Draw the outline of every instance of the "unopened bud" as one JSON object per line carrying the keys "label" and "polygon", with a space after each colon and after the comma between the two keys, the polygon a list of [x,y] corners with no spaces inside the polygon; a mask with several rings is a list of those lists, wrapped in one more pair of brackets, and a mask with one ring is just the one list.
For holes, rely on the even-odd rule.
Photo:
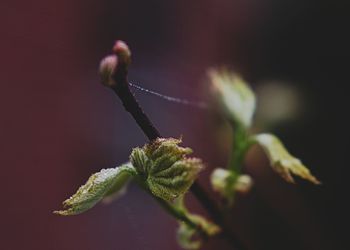
{"label": "unopened bud", "polygon": [[249,192],[251,189],[253,185],[253,181],[251,177],[248,175],[243,175],[239,176],[235,184],[235,189],[236,191],[244,194]]}
{"label": "unopened bud", "polygon": [[224,194],[227,190],[227,184],[228,180],[231,176],[231,173],[226,169],[218,168],[214,170],[211,175],[211,183],[214,190],[222,194]]}
{"label": "unopened bud", "polygon": [[106,86],[110,87],[114,85],[115,85],[115,81],[113,79],[113,75],[115,72],[118,62],[118,57],[115,55],[111,55],[109,56],[108,56],[103,59],[102,60],[99,67],[99,71],[101,79],[101,83]]}
{"label": "unopened bud", "polygon": [[117,40],[113,48],[113,52],[118,56],[118,59],[121,64],[125,64],[127,66],[130,64],[131,60],[131,53],[129,48],[127,44],[124,42],[120,40]]}

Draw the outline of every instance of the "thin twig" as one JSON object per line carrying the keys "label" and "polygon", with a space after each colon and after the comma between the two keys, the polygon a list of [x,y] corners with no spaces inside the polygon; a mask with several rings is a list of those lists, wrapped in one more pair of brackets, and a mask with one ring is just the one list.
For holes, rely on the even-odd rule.
{"label": "thin twig", "polygon": [[[152,141],[162,136],[152,123],[143,110],[130,90],[128,80],[127,81],[128,66],[130,62],[130,52],[126,44],[118,40],[113,50],[117,58],[115,67],[112,72],[112,76],[113,84],[106,84],[111,87],[120,99],[124,107],[132,116],[149,140]],[[222,229],[222,233],[226,240],[228,240],[232,246],[236,249],[244,250],[245,249],[238,239],[234,235],[225,221],[220,210],[196,180],[191,187],[191,191],[198,200],[207,211],[212,218],[214,222],[218,224]]]}

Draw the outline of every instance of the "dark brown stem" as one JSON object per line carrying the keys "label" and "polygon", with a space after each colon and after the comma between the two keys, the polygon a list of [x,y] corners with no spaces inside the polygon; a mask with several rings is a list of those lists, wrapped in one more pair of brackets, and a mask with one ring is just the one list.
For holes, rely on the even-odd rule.
{"label": "dark brown stem", "polygon": [[[122,82],[119,82],[112,88],[121,100],[126,110],[132,115],[136,122],[151,142],[152,141],[161,136],[158,130],[154,126],[151,122],[138,103],[136,99],[130,90],[127,80]],[[200,185],[196,180],[191,187],[191,191],[194,195],[200,202],[205,209],[206,209],[213,220],[216,223],[223,229],[223,235],[230,243],[235,249],[245,249],[242,244],[232,232],[226,224],[222,215],[220,211],[213,201],[209,197],[207,193]]]}
{"label": "dark brown stem", "polygon": [[[150,141],[152,141],[162,136],[144,112],[137,101],[130,89],[127,77],[128,62],[126,62],[125,58],[121,58],[125,60],[119,60],[117,65],[112,75],[112,77],[114,84],[110,86],[118,96],[121,100],[125,109],[130,113],[136,122]],[[191,191],[198,200],[207,211],[212,218],[214,222],[218,224],[222,228],[223,232],[222,235],[229,241],[232,246],[236,249],[244,250],[245,249],[238,239],[234,235],[226,223],[219,208],[216,205],[209,197],[209,196],[206,192],[200,185],[196,180],[191,187]],[[115,54],[119,57],[118,53]]]}
{"label": "dark brown stem", "polygon": [[128,111],[132,116],[136,122],[150,141],[152,141],[160,137],[161,137],[160,134],[143,111],[134,96],[131,92],[129,88],[129,86],[127,82],[123,82],[123,84],[119,84],[119,83],[112,87],[112,88],[118,96],[122,102],[123,105],[126,111]]}

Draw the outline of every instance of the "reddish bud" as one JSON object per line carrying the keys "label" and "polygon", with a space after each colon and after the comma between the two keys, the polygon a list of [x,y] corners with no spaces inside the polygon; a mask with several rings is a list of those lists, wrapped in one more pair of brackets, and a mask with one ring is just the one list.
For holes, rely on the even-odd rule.
{"label": "reddish bud", "polygon": [[122,64],[129,65],[131,61],[131,53],[127,44],[124,42],[120,40],[117,40],[113,48],[113,52],[117,55],[120,63]]}
{"label": "reddish bud", "polygon": [[113,79],[113,75],[115,72],[118,62],[118,57],[115,55],[110,55],[106,57],[100,62],[99,71],[101,79],[101,83],[106,86],[110,87],[114,85],[115,83],[115,81]]}

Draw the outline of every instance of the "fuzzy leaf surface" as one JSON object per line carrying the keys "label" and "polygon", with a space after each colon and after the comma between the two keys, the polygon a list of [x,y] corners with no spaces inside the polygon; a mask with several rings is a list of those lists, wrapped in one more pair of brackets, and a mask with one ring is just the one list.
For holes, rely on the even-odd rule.
{"label": "fuzzy leaf surface", "polygon": [[116,194],[122,190],[132,176],[136,174],[136,170],[134,168],[131,164],[126,164],[119,167],[114,168],[104,169],[92,175],[85,184],[80,187],[77,192],[68,199],[63,202],[64,210],[58,211],[53,212],[60,215],[74,215],[82,213],[88,210],[97,204],[101,200],[106,197],[110,197]]}
{"label": "fuzzy leaf surface", "polygon": [[132,153],[130,159],[138,174],[142,178],[146,185],[152,193],[154,195],[167,201],[171,201],[183,194],[189,189],[199,172],[203,168],[203,164],[201,160],[197,158],[188,158],[187,155],[193,152],[191,149],[178,146],[181,140],[159,138],[151,143],[146,145],[142,148],[135,148]]}
{"label": "fuzzy leaf surface", "polygon": [[199,215],[190,213],[186,208],[184,204],[183,196],[176,199],[176,204],[177,208],[182,210],[195,226],[194,228],[183,222],[181,222],[177,231],[177,240],[179,244],[182,248],[190,250],[199,249],[202,245],[202,240],[199,236],[204,233],[206,237],[213,236],[217,234],[221,231],[220,227]]}

